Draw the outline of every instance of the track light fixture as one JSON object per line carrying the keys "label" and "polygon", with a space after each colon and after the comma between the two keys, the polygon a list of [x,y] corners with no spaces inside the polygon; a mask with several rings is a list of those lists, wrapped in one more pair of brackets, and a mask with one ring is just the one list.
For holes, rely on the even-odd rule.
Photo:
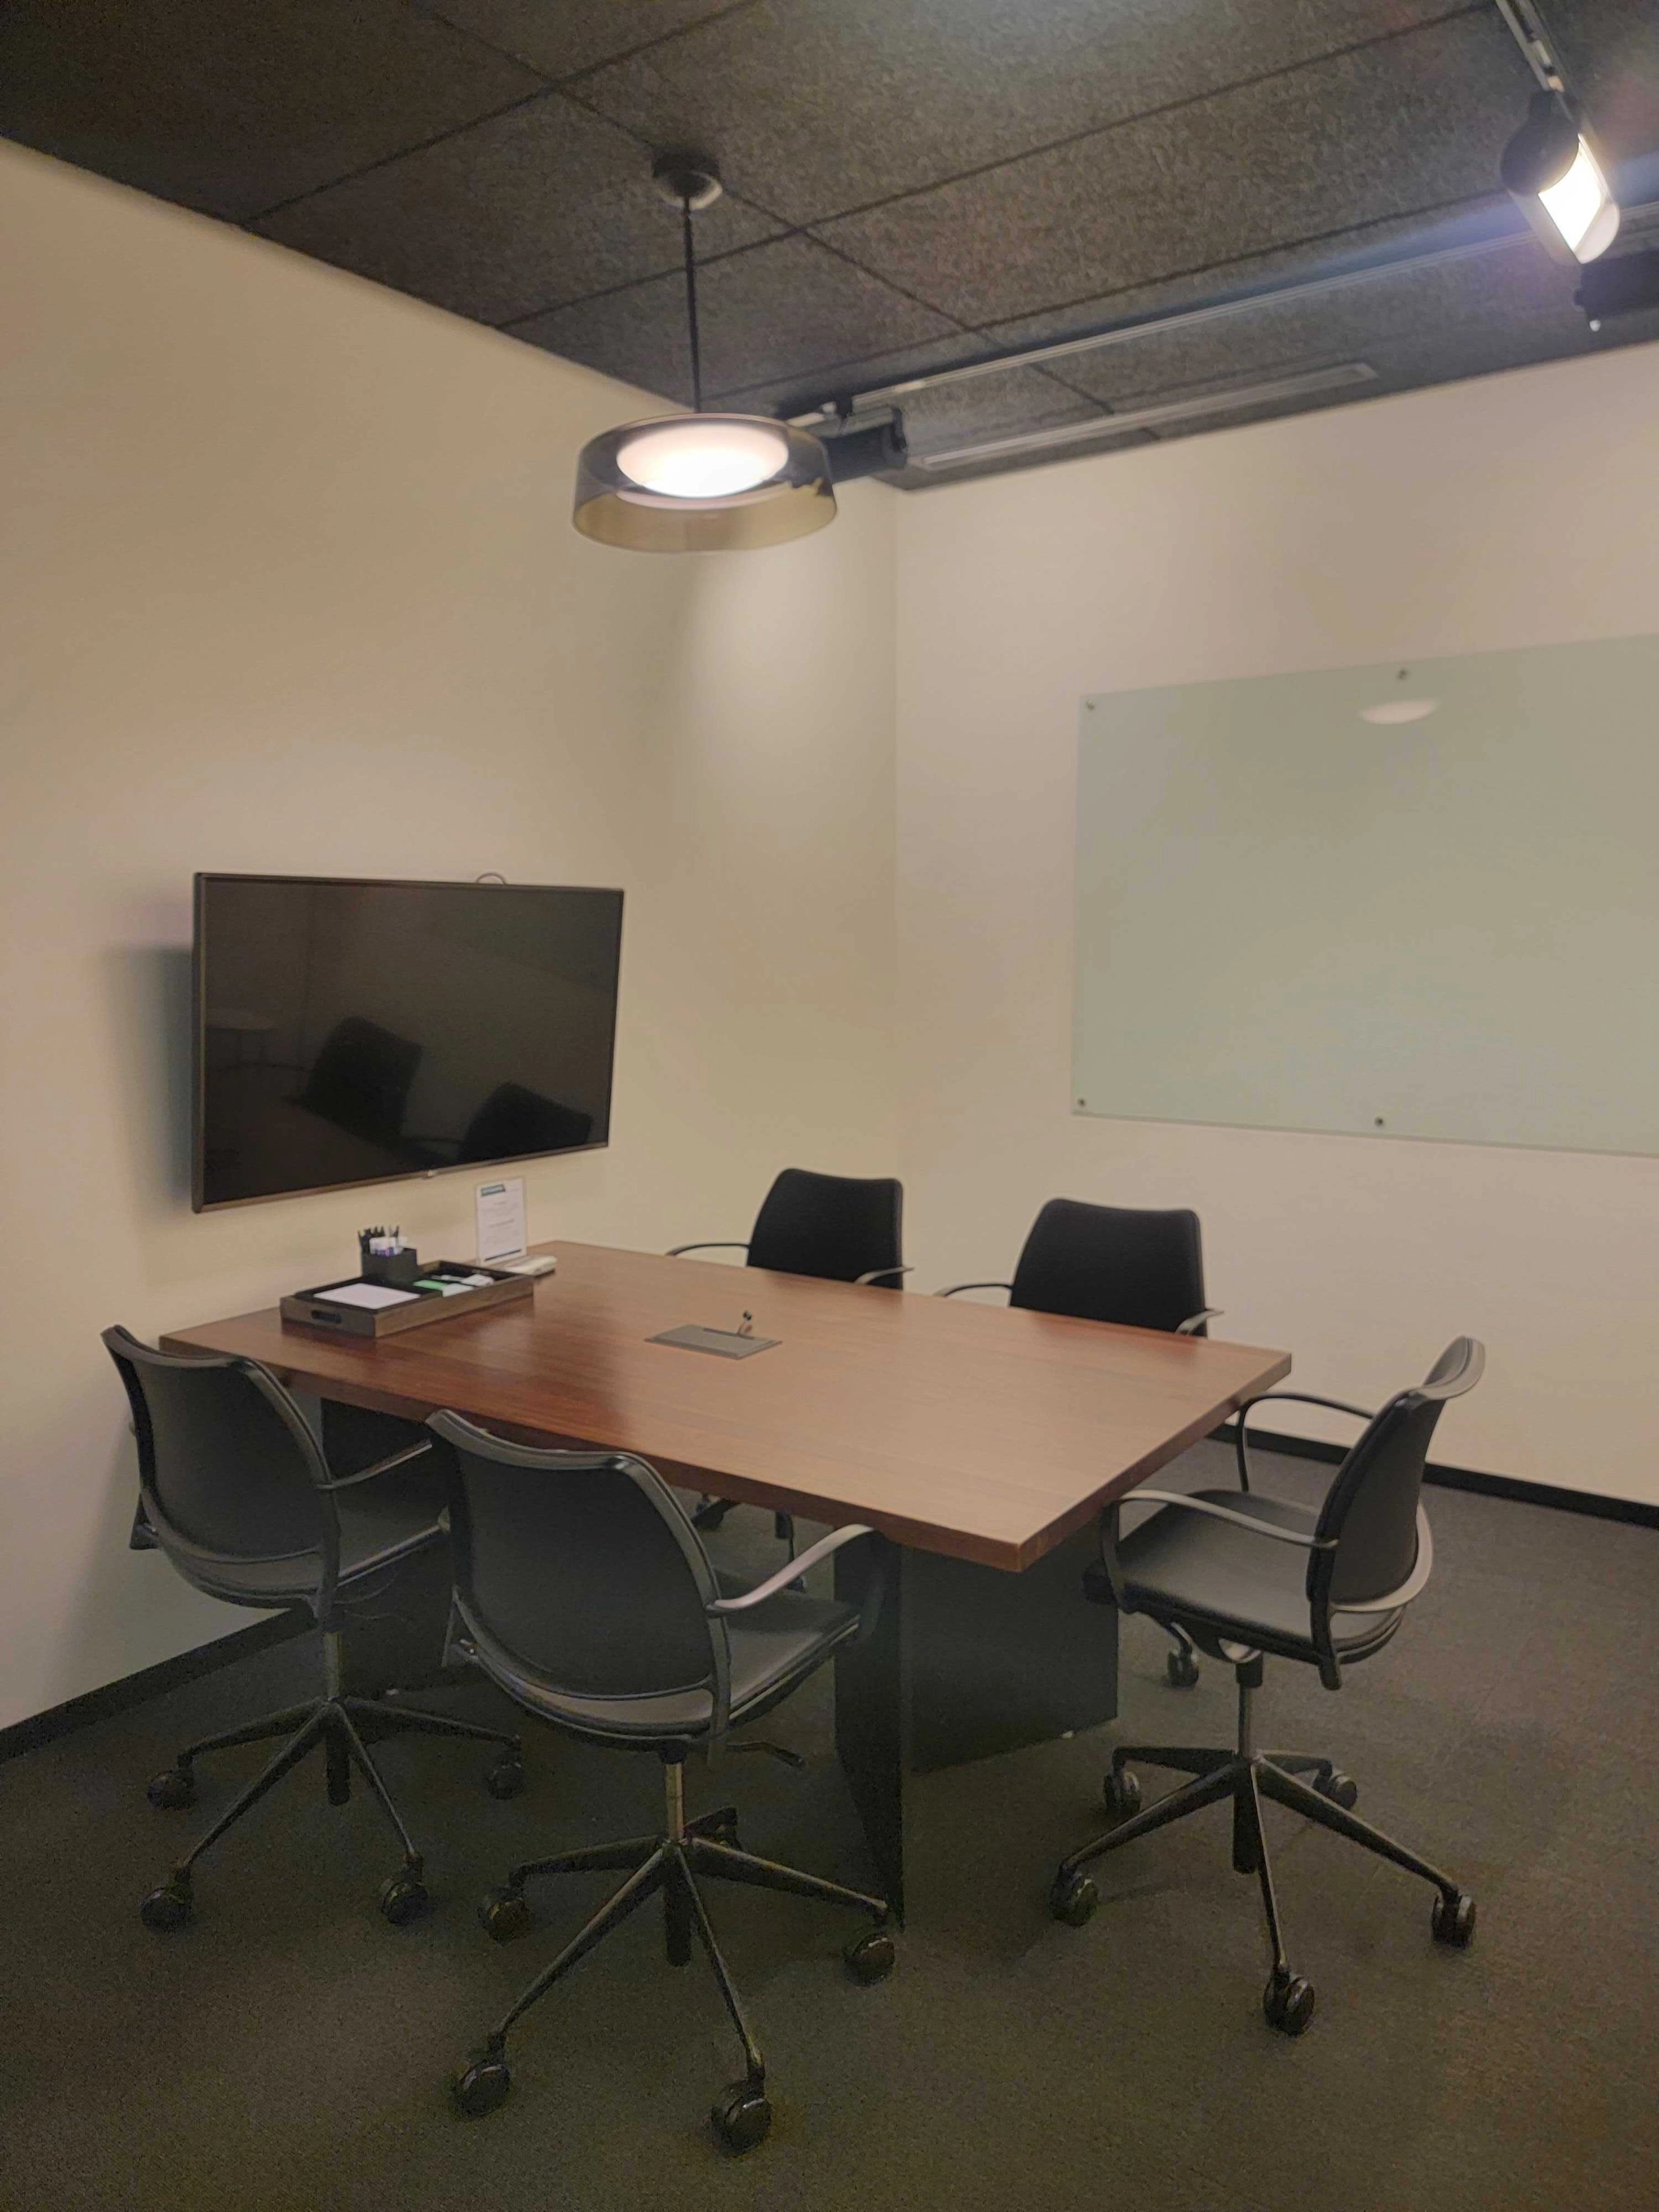
{"label": "track light fixture", "polygon": [[1546,246],[1558,258],[1588,264],[1604,252],[1619,232],[1621,213],[1593,148],[1584,134],[1560,62],[1534,0],[1497,0],[1499,10],[1539,83],[1527,119],[1506,146],[1500,167],[1501,179]]}
{"label": "track light fixture", "polygon": [[1619,232],[1620,212],[1597,160],[1561,94],[1541,90],[1532,100],[1528,118],[1506,146],[1500,167],[1503,182],[1545,244],[1556,256],[1586,264],[1601,255]]}
{"label": "track light fixture", "polygon": [[702,410],[701,350],[692,216],[720,198],[722,188],[717,168],[708,156],[677,152],[659,156],[652,171],[659,188],[681,211],[694,411],[624,424],[587,442],[579,459],[573,519],[576,530],[600,542],[630,550],[674,552],[744,550],[774,544],[811,533],[835,519],[836,505],[829,460],[821,441],[799,427],[764,416]]}

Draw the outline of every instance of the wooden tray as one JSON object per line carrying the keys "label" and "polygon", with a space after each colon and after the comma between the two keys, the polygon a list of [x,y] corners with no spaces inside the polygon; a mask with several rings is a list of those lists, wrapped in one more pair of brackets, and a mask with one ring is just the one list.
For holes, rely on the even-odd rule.
{"label": "wooden tray", "polygon": [[283,1324],[313,1329],[322,1334],[374,1340],[532,1296],[536,1280],[473,1263],[441,1261],[422,1269],[422,1277],[488,1274],[489,1284],[448,1296],[437,1292],[417,1292],[412,1300],[377,1309],[328,1304],[328,1292],[365,1279],[360,1275],[283,1296],[279,1304]]}

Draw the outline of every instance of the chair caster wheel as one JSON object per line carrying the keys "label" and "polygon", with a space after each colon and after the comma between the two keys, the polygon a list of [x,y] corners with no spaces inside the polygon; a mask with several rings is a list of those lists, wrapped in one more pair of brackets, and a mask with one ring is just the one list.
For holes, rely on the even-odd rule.
{"label": "chair caster wheel", "polygon": [[1093,1881],[1082,1875],[1057,1875],[1050,1891],[1049,1907],[1052,1917],[1066,1924],[1080,1928],[1091,1917],[1099,1902],[1098,1890]]}
{"label": "chair caster wheel", "polygon": [[1114,1766],[1109,1769],[1103,1781],[1102,1796],[1107,1810],[1121,1817],[1132,1816],[1140,1809],[1141,1792],[1138,1777],[1132,1771]]}
{"label": "chair caster wheel", "polygon": [[1265,1989],[1263,1998],[1263,2014],[1269,2026],[1291,2037],[1299,2036],[1305,2031],[1314,2014],[1316,1995],[1313,1986],[1304,1979],[1289,1973],[1274,1973]]}
{"label": "chair caster wheel", "polygon": [[487,2055],[480,2059],[470,2062],[456,2071],[450,2082],[453,2100],[462,2115],[470,2118],[483,2118],[500,2107],[511,2091],[512,2079],[509,2067],[502,2056]]}
{"label": "chair caster wheel", "polygon": [[731,2153],[740,2155],[760,2145],[770,2130],[773,2112],[762,2087],[745,2081],[729,2087],[711,2108],[710,2123],[717,2140]]}
{"label": "chair caster wheel", "polygon": [[872,1984],[884,1979],[895,1967],[896,1954],[892,1938],[884,1929],[876,1929],[850,1941],[842,1954],[846,1968],[854,1979],[862,1984]]}
{"label": "chair caster wheel", "polygon": [[192,1805],[196,1798],[195,1779],[191,1771],[182,1766],[176,1766],[155,1776],[146,1787],[149,1804],[158,1809],[169,1810],[183,1809]]}
{"label": "chair caster wheel", "polygon": [[1438,1942],[1455,1948],[1468,1948],[1474,1940],[1476,1919],[1476,1902],[1469,1893],[1460,1892],[1449,1899],[1443,1895],[1437,1897],[1432,1909],[1431,1925],[1434,1936]]}
{"label": "chair caster wheel", "polygon": [[529,1931],[533,1923],[533,1914],[525,1894],[503,1887],[489,1891],[478,1904],[477,1915],[481,1927],[497,1942],[504,1943],[517,1939]]}
{"label": "chair caster wheel", "polygon": [[499,1801],[517,1797],[526,1787],[526,1774],[522,1758],[516,1753],[507,1753],[485,1773],[485,1785],[489,1794]]}
{"label": "chair caster wheel", "polygon": [[1170,1687],[1188,1688],[1195,1686],[1200,1679],[1200,1666],[1193,1654],[1184,1649],[1170,1651],[1166,1656],[1166,1674]]}
{"label": "chair caster wheel", "polygon": [[393,1926],[404,1926],[417,1918],[427,1910],[429,1901],[428,1894],[423,1884],[416,1875],[405,1871],[391,1876],[383,1886],[379,1898],[379,1908],[383,1917]]}
{"label": "chair caster wheel", "polygon": [[1352,1778],[1334,1769],[1328,1777],[1314,1784],[1318,1793],[1341,1808],[1352,1810],[1357,1803],[1358,1794],[1358,1785]]}
{"label": "chair caster wheel", "polygon": [[176,1879],[150,1892],[142,1901],[140,1913],[144,1925],[158,1931],[172,1930],[184,1924],[191,1916],[192,1900],[189,1883]]}

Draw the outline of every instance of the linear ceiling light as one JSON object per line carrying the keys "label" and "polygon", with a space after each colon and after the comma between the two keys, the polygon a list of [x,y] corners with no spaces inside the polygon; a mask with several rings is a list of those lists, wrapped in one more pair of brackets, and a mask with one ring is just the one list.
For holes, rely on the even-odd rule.
{"label": "linear ceiling light", "polygon": [[573,517],[576,530],[599,541],[629,550],[678,552],[755,549],[801,537],[826,526],[836,514],[829,460],[820,440],[801,428],[764,416],[702,411],[702,368],[691,215],[717,200],[722,189],[715,165],[705,156],[671,153],[659,157],[652,171],[660,190],[681,209],[694,411],[622,425],[588,441],[580,455]]}
{"label": "linear ceiling light", "polygon": [[1499,10],[1540,87],[1532,100],[1528,118],[1507,144],[1500,165],[1501,179],[1544,244],[1555,257],[1587,264],[1604,252],[1619,232],[1621,213],[1593,149],[1584,135],[1559,60],[1533,0],[1498,0]]}
{"label": "linear ceiling light", "polygon": [[1218,389],[1205,394],[1099,416],[1084,422],[979,442],[914,457],[912,465],[930,471],[1148,429],[1374,380],[1377,373],[1370,363],[1357,361]]}

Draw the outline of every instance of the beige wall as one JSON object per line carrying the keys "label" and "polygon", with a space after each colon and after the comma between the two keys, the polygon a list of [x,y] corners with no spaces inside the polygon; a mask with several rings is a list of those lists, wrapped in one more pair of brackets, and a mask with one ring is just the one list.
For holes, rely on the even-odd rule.
{"label": "beige wall", "polygon": [[143,1334],[260,1304],[340,1264],[360,1220],[393,1212],[428,1249],[471,1250],[472,1175],[193,1217],[187,1200],[187,975],[191,876],[197,868],[620,884],[629,895],[611,1149],[528,1168],[532,1231],[646,1246],[743,1231],[773,1170],[793,1159],[856,1173],[889,1170],[896,1148],[891,1064],[893,495],[856,485],[830,532],[766,555],[658,561],[592,547],[568,522],[574,455],[585,437],[636,409],[639,395],[507,340],[33,155],[0,149],[0,952],[5,988],[0,1158],[9,1269],[0,1353],[7,1539],[0,1552],[0,1725],[154,1662],[248,1619],[192,1596],[160,1559],[122,1548],[133,1492],[120,1399],[96,1331],[118,1317]]}
{"label": "beige wall", "polygon": [[[1224,1333],[1291,1348],[1305,1388],[1367,1400],[1421,1371],[1447,1336],[1469,1329],[1489,1344],[1488,1379],[1442,1427],[1440,1456],[1504,1474],[1658,1502],[1659,1160],[1099,1121],[1069,1111],[1073,845],[1078,703],[1085,692],[1659,630],[1659,349],[1647,347],[963,486],[902,501],[899,522],[899,1036],[911,1250],[921,1284],[1006,1273],[1033,1212],[1049,1195],[1199,1208]],[[1629,832],[1654,850],[1659,832],[1644,818]]]}

